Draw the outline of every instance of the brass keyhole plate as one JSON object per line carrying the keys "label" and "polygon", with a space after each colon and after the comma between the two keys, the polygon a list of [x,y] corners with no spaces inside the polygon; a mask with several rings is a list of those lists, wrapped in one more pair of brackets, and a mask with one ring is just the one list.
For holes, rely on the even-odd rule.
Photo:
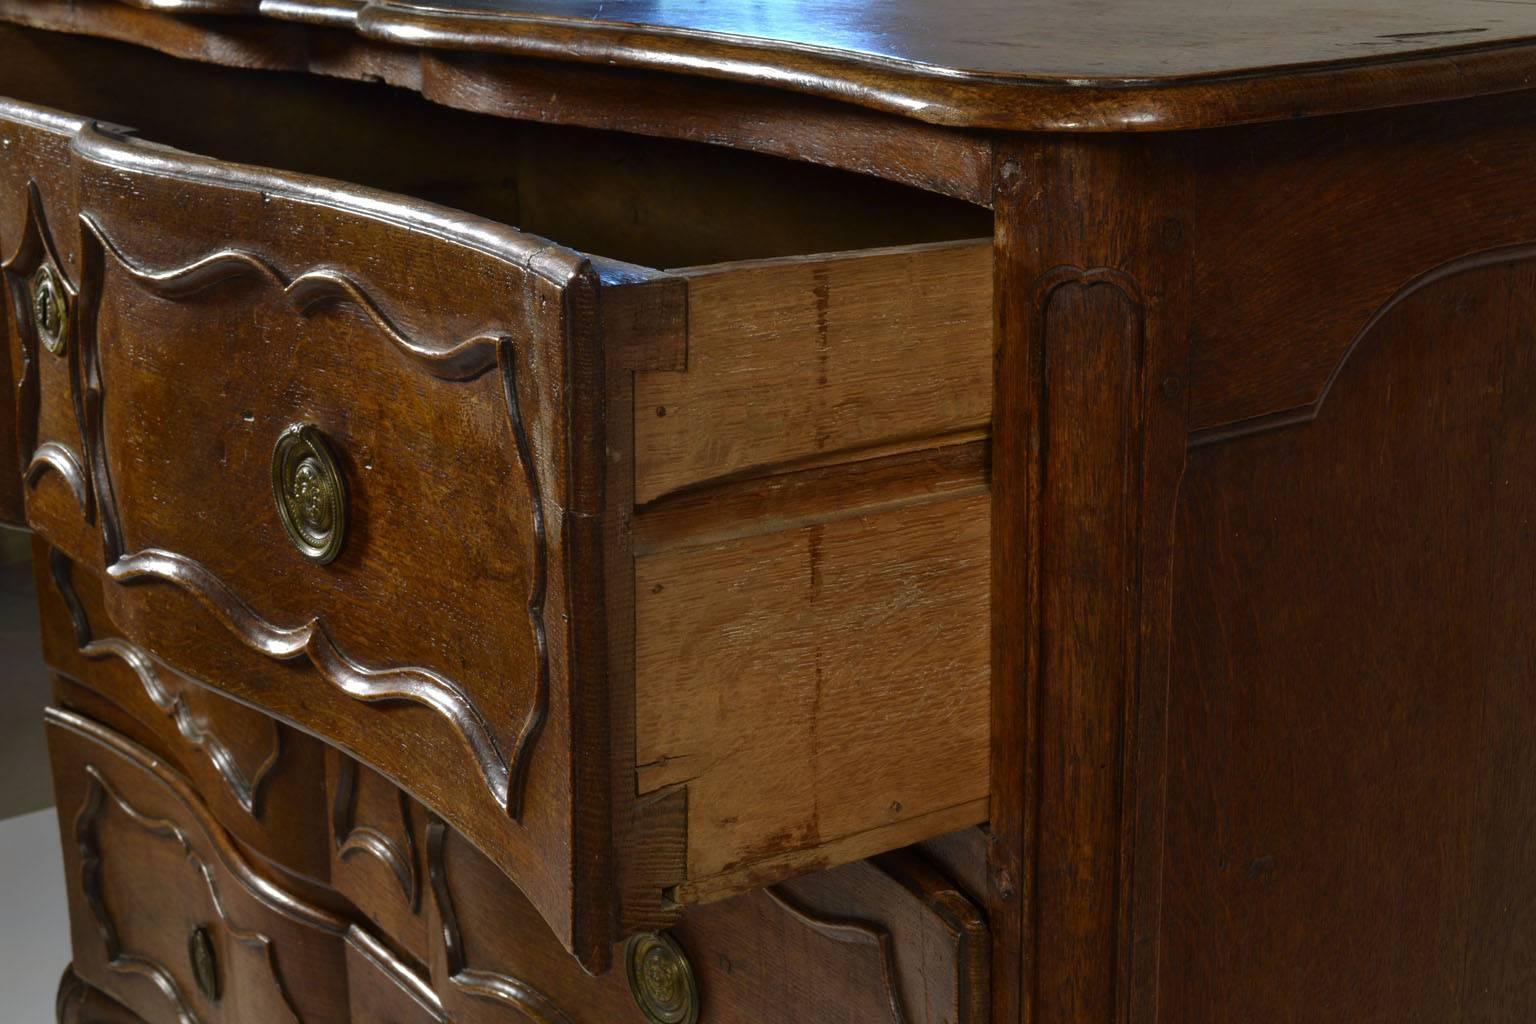
{"label": "brass keyhole plate", "polygon": [[58,275],[50,265],[45,263],[37,271],[32,280],[31,299],[33,326],[44,348],[56,355],[62,355],[67,347],[67,335],[69,319],[69,303],[67,291]]}
{"label": "brass keyhole plate", "polygon": [[631,993],[643,1015],[650,1024],[698,1024],[700,1010],[700,1000],[696,979],[689,960],[679,944],[669,935],[661,933],[635,935],[628,943],[626,953],[626,971]]}
{"label": "brass keyhole plate", "polygon": [[339,555],[345,538],[347,493],[341,467],[321,432],[311,424],[298,424],[288,428],[277,438],[272,457],[273,492],[281,522],[291,542],[307,559],[326,565]]}
{"label": "brass keyhole plate", "polygon": [[188,957],[194,979],[198,989],[205,998],[211,1002],[217,1002],[220,995],[216,954],[211,936],[206,928],[199,926],[190,933],[188,940]]}

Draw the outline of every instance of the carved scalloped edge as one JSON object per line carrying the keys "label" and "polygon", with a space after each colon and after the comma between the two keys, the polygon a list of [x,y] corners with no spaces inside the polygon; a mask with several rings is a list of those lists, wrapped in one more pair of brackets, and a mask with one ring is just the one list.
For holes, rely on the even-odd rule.
{"label": "carved scalloped edge", "polygon": [[107,911],[100,885],[101,856],[94,829],[108,798],[135,824],[155,837],[174,841],[182,850],[187,862],[205,882],[215,914],[234,940],[256,951],[269,971],[274,988],[295,1024],[300,1021],[278,969],[270,938],[262,933],[239,928],[229,917],[211,867],[197,853],[186,833],[175,822],[145,814],[126,800],[93,764],[83,767],[90,779],[84,800],[75,820],[75,833],[82,859],[82,886],[107,948],[110,970],[147,977],[175,1006],[179,1020],[186,1024],[197,1024],[198,1016],[190,1009],[180,988],[164,967],[149,958],[123,951],[118,933]]}
{"label": "carved scalloped edge", "polygon": [[[89,479],[71,449],[54,440],[37,446],[38,419],[40,410],[39,343],[32,326],[28,285],[33,274],[43,265],[51,265],[72,303],[78,300],[78,289],[66,273],[46,223],[46,215],[37,182],[28,181],[23,233],[12,253],[0,262],[0,276],[4,276],[20,341],[21,364],[16,381],[16,425],[20,448],[27,458],[26,479],[29,486],[35,485],[38,475],[49,468],[59,471],[71,488],[88,522],[95,523],[95,510]],[[84,436],[85,415],[78,389],[72,388],[72,399],[77,427]],[[77,380],[78,346],[70,342],[67,349],[71,381]],[[72,317],[67,328],[72,336],[78,329]],[[71,469],[82,469],[78,475],[71,475]]]}
{"label": "carved scalloped edge", "polygon": [[[523,427],[514,378],[504,386],[521,460],[529,481],[535,533],[535,571],[528,605],[540,661],[534,699],[518,737],[510,768],[482,714],[462,688],[439,673],[420,667],[370,668],[350,659],[331,638],[321,617],[295,627],[282,627],[259,616],[205,566],[179,553],[155,549],[125,554],[103,445],[99,443],[104,392],[95,337],[95,310],[81,305],[79,324],[87,453],[100,506],[107,575],[120,582],[149,578],[171,583],[191,594],[249,648],[281,661],[305,655],[326,681],[353,698],[370,702],[405,701],[429,707],[449,722],[469,748],[492,795],[514,820],[521,820],[528,763],[546,714],[549,674],[543,611],[548,547],[536,471]],[[331,300],[356,305],[397,347],[441,379],[459,381],[473,379],[501,363],[505,373],[512,373],[511,341],[499,335],[482,334],[442,350],[420,345],[401,331],[354,281],[324,267],[290,279],[261,257],[239,250],[224,250],[177,267],[156,271],[127,258],[89,214],[80,214],[82,262],[92,301],[99,301],[102,254],[110,255],[136,282],[158,296],[176,300],[232,278],[253,277],[279,288],[302,314]]]}
{"label": "carved scalloped edge", "polygon": [[503,386],[520,465],[524,473],[534,534],[534,575],[527,604],[527,612],[533,630],[537,660],[537,675],[533,701],[515,744],[508,804],[509,813],[516,820],[521,821],[529,760],[546,720],[550,682],[550,664],[544,610],[548,578],[548,548],[542,491],[517,392],[518,382],[515,347],[508,339],[498,346],[498,363],[501,369]]}
{"label": "carved scalloped edge", "polygon": [[791,917],[820,935],[837,942],[874,947],[881,961],[882,982],[886,992],[893,1024],[906,1024],[910,1020],[898,982],[899,970],[896,962],[892,934],[884,925],[871,921],[822,915],[800,905],[785,893],[782,887],[774,886],[763,890],[765,895]]}
{"label": "carved scalloped edge", "polygon": [[281,735],[273,725],[273,747],[249,778],[227,746],[200,721],[186,704],[182,694],[167,687],[155,664],[146,652],[126,640],[116,637],[97,638],[72,583],[70,562],[59,550],[51,549],[49,556],[53,582],[70,615],[77,647],[83,656],[93,660],[116,658],[132,670],[154,706],[171,718],[181,735],[195,748],[204,752],[243,809],[254,817],[260,819],[259,800],[263,785],[281,755]]}
{"label": "carved scalloped edge", "polygon": [[419,891],[416,868],[414,841],[411,834],[409,803],[404,791],[393,788],[398,802],[405,840],[404,848],[379,829],[357,824],[355,815],[357,791],[358,767],[352,758],[342,753],[332,808],[332,833],[338,859],[344,862],[357,853],[366,853],[381,861],[399,882],[405,899],[413,914],[419,907]]}
{"label": "carved scalloped edge", "polygon": [[475,379],[496,365],[497,347],[504,336],[483,332],[441,349],[421,344],[402,330],[354,280],[330,268],[315,268],[290,279],[264,257],[239,249],[223,249],[182,265],[164,269],[152,269],[128,257],[110,238],[90,214],[80,214],[81,226],[141,287],[160,298],[180,300],[231,279],[253,278],[277,288],[303,316],[328,303],[351,305],[363,313],[396,347],[441,379],[457,381]]}
{"label": "carved scalloped edge", "polygon": [[352,660],[333,642],[319,617],[297,627],[282,627],[263,619],[199,562],[173,552],[151,549],[110,560],[106,574],[119,583],[149,578],[175,584],[191,595],[251,649],[280,661],[305,656],[326,681],[352,698],[366,702],[406,701],[426,706],[453,724],[475,757],[488,786],[504,804],[508,787],[508,770],[480,710],[456,683],[424,668],[371,669]]}
{"label": "carved scalloped edge", "polygon": [[41,477],[51,470],[62,478],[70,490],[87,521],[93,521],[89,486],[82,460],[68,445],[58,441],[46,441],[36,447],[24,472],[24,480],[29,488],[35,489]]}
{"label": "carved scalloped edge", "polygon": [[572,1024],[571,1020],[544,993],[516,977],[467,967],[455,909],[447,880],[443,853],[448,827],[434,816],[428,822],[426,836],[427,869],[430,884],[437,907],[450,983],[470,996],[512,1008],[533,1024]]}

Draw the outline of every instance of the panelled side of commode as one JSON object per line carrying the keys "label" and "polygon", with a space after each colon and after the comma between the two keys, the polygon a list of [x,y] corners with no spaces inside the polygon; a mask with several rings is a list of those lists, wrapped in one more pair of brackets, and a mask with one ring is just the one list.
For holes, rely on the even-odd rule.
{"label": "panelled side of commode", "polygon": [[[1246,130],[1208,140],[1198,156],[1200,173],[1223,188],[1203,217],[1191,410],[1196,427],[1177,512],[1168,775],[1156,1020],[1204,1024],[1238,1017],[1260,1024],[1294,1019],[1300,991],[1317,1019],[1389,1019],[1410,1024],[1456,1020],[1525,1020],[1536,1012],[1536,809],[1531,601],[1536,571],[1530,511],[1536,499],[1536,212],[1529,200],[1536,127],[1528,95],[1458,105]],[[1287,230],[1252,234],[1247,223],[1272,223],[1282,210]],[[1253,212],[1241,228],[1227,216],[1233,205]]]}

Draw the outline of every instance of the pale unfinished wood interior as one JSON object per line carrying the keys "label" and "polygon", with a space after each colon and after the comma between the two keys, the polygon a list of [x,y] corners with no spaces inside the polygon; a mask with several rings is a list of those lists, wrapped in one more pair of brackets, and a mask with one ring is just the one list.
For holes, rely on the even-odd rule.
{"label": "pale unfinished wood interior", "polygon": [[635,471],[636,779],[641,795],[679,786],[687,790],[687,879],[673,893],[682,902],[709,900],[792,874],[869,855],[987,819],[990,510],[987,481],[993,333],[991,245],[975,241],[682,270],[690,285],[687,372],[643,372],[635,378]]}

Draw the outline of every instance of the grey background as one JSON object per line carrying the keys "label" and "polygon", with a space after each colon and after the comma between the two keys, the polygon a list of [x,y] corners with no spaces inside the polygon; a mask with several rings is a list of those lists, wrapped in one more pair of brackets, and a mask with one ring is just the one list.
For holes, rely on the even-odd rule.
{"label": "grey background", "polygon": [[4,696],[0,718],[0,1023],[35,1024],[53,1020],[53,1003],[58,980],[69,959],[68,920],[57,823],[54,815],[41,713],[49,697],[48,679],[41,662],[28,535],[0,527],[0,696]]}

